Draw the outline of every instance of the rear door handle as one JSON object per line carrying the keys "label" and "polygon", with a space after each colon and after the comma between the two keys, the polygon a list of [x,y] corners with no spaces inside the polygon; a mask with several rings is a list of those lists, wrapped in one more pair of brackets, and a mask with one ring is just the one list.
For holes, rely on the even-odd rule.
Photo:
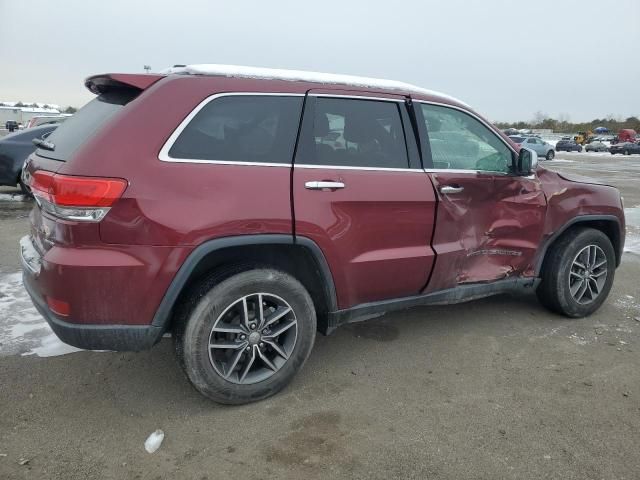
{"label": "rear door handle", "polygon": [[464,189],[463,187],[457,186],[441,186],[439,189],[442,194],[452,194],[461,193]]}
{"label": "rear door handle", "polygon": [[311,190],[318,190],[329,189],[333,190],[345,188],[345,184],[343,182],[329,181],[309,181],[305,183],[305,188]]}

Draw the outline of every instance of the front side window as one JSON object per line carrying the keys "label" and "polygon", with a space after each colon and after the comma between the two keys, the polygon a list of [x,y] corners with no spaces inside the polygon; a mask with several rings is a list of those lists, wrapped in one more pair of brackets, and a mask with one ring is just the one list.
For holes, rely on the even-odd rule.
{"label": "front side window", "polygon": [[479,171],[503,172],[507,173],[511,171],[513,161],[512,152],[498,136],[478,120],[456,109],[428,104],[420,104],[422,114],[426,128],[434,169],[457,169]]}
{"label": "front side window", "polygon": [[282,96],[241,95],[236,96],[225,96],[214,99],[203,107],[183,130],[169,150],[169,157],[176,159],[189,159],[267,163],[291,163],[302,105],[302,97]]}
{"label": "front side window", "polygon": [[409,168],[409,163],[403,127],[398,102],[317,97],[313,110],[313,121],[305,121],[304,146],[299,162],[308,164],[332,166],[383,168]]}

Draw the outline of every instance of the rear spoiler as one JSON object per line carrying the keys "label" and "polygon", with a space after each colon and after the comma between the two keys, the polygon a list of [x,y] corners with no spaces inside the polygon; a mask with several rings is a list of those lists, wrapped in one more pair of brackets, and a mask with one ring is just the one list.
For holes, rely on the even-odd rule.
{"label": "rear spoiler", "polygon": [[112,88],[133,88],[141,91],[144,90],[166,75],[154,74],[100,74],[89,77],[85,80],[85,86],[93,93],[97,95],[103,93]]}

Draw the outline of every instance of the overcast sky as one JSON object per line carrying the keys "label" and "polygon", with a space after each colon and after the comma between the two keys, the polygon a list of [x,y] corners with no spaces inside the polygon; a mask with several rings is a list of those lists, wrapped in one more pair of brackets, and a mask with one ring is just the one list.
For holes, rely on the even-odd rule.
{"label": "overcast sky", "polygon": [[310,70],[390,78],[449,93],[467,102],[492,120],[530,120],[538,110],[555,117],[564,113],[571,121],[589,120],[611,114],[621,117],[640,114],[640,0],[542,0],[528,1],[486,0],[474,2],[459,0],[417,0],[375,1],[325,0],[321,2],[289,1],[107,0],[0,0],[0,101],[48,102],[79,107],[92,97],[83,87],[83,79],[90,74],[109,72],[142,72],[146,63],[155,71],[178,63],[220,63]]}

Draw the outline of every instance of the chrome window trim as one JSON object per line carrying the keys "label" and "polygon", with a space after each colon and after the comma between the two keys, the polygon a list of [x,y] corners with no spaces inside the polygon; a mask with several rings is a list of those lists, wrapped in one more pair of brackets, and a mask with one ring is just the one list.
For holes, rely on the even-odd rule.
{"label": "chrome window trim", "polygon": [[424,169],[397,168],[373,167],[343,166],[331,165],[299,164],[293,164],[294,168],[312,169],[345,170],[375,171],[387,171],[400,172],[421,173],[425,173]]}
{"label": "chrome window trim", "polygon": [[187,163],[210,164],[234,165],[253,166],[280,167],[291,167],[291,163],[275,163],[249,162],[225,160],[191,159],[193,158],[176,158],[169,156],[169,152],[176,140],[187,126],[193,119],[206,105],[215,100],[222,97],[237,96],[271,96],[294,97],[304,97],[306,94],[294,93],[262,92],[225,92],[211,95],[207,97],[196,106],[178,126],[164,143],[158,155],[160,161],[172,163]]}
{"label": "chrome window trim", "polygon": [[334,94],[328,93],[312,93],[307,94],[311,97],[328,98],[341,98],[361,100],[384,101],[396,103],[405,103],[406,99],[402,98],[375,97],[371,96],[353,95]]}
{"label": "chrome window trim", "polygon": [[482,174],[507,176],[513,175],[512,174],[505,172],[485,170],[457,169],[424,169],[423,171],[426,173],[446,173],[469,174]]}

